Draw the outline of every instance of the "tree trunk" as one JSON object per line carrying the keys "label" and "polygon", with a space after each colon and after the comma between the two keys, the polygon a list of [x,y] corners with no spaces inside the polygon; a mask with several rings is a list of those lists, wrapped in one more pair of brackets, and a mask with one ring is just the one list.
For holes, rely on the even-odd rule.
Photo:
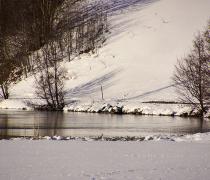
{"label": "tree trunk", "polygon": [[3,93],[3,97],[4,99],[8,99],[9,97],[9,95],[7,87],[6,87],[3,85],[1,85],[2,93]]}

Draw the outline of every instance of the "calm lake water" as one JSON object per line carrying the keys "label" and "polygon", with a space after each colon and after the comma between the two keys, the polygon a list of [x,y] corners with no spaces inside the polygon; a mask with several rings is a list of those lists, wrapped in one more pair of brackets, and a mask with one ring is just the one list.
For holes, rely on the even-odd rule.
{"label": "calm lake water", "polygon": [[0,110],[0,138],[16,137],[23,136],[55,136],[53,135],[62,136],[98,136],[102,134],[106,136],[137,136],[144,135],[152,133],[155,134],[182,134],[202,132],[210,131],[210,122],[205,120],[202,125],[200,120],[196,118],[166,117],[168,116],[149,116],[127,115],[98,114],[85,113],[59,112],[48,112],[26,111],[18,111]]}

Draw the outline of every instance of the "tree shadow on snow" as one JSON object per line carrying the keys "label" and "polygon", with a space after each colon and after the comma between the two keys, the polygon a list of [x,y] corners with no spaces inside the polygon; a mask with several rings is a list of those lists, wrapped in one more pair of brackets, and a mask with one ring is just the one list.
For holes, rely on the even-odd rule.
{"label": "tree shadow on snow", "polygon": [[[122,10],[125,10],[129,8],[133,8],[131,9],[134,10],[137,8],[137,9],[145,7],[157,1],[160,1],[158,0],[104,0],[103,2],[104,8],[103,8],[106,13],[110,14],[121,13]],[[97,0],[92,3],[94,4],[99,0]],[[99,5],[101,5],[100,3]]]}
{"label": "tree shadow on snow", "polygon": [[101,86],[103,87],[103,91],[104,90],[110,87],[114,84],[115,84],[117,80],[111,80],[116,74],[120,72],[120,69],[119,69],[112,71],[98,78],[92,80],[88,82],[76,87],[72,89],[67,90],[65,93],[66,98],[64,99],[69,99],[75,97],[83,96],[91,94],[95,92],[97,92],[101,91]]}
{"label": "tree shadow on snow", "polygon": [[127,98],[123,99],[124,100],[132,100],[140,98],[144,98],[148,96],[156,94],[164,90],[174,87],[174,84],[166,86],[165,86],[157,89],[146,92],[139,95]]}
{"label": "tree shadow on snow", "polygon": [[129,27],[134,26],[136,25],[136,21],[139,19],[133,16],[127,16],[127,18],[125,19],[120,16],[116,16],[116,15],[126,13],[129,9],[129,12],[133,11],[131,12],[139,11],[145,8],[158,1],[160,0],[108,0],[104,3],[106,7],[105,10],[108,15],[109,18],[111,16],[115,17],[111,20],[115,22],[109,24],[109,29],[111,33],[108,36],[108,38],[112,37],[119,38],[119,34],[120,35]]}

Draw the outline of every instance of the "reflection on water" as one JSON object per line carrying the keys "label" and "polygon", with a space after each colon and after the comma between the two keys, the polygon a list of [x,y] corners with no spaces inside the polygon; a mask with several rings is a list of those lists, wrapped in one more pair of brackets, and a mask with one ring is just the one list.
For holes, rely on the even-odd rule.
{"label": "reflection on water", "polygon": [[52,112],[14,111],[0,110],[0,138],[16,137],[23,136],[29,136],[33,137],[42,136],[52,136],[56,135],[61,136],[98,136],[102,134],[106,136],[136,136],[143,135],[151,133],[156,134],[181,134],[203,132],[210,131],[210,122],[206,121],[202,124],[200,120],[196,118],[167,117],[165,116],[148,116],[126,115],[97,114],[83,113],[74,113]]}

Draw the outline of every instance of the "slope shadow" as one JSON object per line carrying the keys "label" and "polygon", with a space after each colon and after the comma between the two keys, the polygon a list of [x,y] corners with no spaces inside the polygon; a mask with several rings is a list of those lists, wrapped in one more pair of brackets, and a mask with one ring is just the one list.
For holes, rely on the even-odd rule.
{"label": "slope shadow", "polygon": [[174,84],[166,86],[165,86],[157,89],[146,92],[139,95],[127,98],[123,99],[124,100],[131,100],[139,98],[143,98],[153,94],[155,94],[167,89],[174,87]]}
{"label": "slope shadow", "polygon": [[110,1],[106,3],[108,4],[106,9],[108,16],[116,16],[111,20],[115,22],[114,23],[110,23],[109,26],[110,34],[107,34],[107,38],[113,37],[118,38],[119,38],[119,34],[120,36],[128,27],[135,26],[137,19],[134,17],[129,17],[129,19],[118,19],[122,16],[119,17],[114,15],[116,15],[121,14],[125,12],[125,14],[128,9],[130,11],[128,12],[133,12],[142,10],[143,8],[147,7],[156,2],[160,0],[117,0],[119,1],[114,0],[110,0]]}
{"label": "slope shadow", "polygon": [[159,0],[104,0],[102,1],[98,0],[94,0],[91,2],[87,2],[90,4],[84,4],[85,6],[83,7],[85,12],[88,12],[91,16],[91,14],[95,14],[95,12],[102,11],[110,15],[121,13],[122,10],[125,10],[129,8],[132,8],[132,10],[135,10],[135,8],[139,9],[140,8],[147,6]]}
{"label": "slope shadow", "polygon": [[117,13],[121,13],[121,11],[127,9],[131,7],[132,7],[134,11],[136,6],[138,9],[149,5],[153,3],[154,2],[158,1],[159,0],[108,0],[104,2],[105,6],[106,6],[105,11],[108,13],[112,13],[110,14]]}
{"label": "slope shadow", "polygon": [[67,90],[65,93],[65,99],[69,99],[73,97],[83,96],[86,95],[91,94],[93,93],[101,90],[101,85],[103,88],[103,90],[108,88],[115,84],[116,80],[115,81],[111,80],[116,74],[120,72],[120,69],[119,69],[112,71],[98,78],[92,80],[86,83],[76,87],[72,89]]}

